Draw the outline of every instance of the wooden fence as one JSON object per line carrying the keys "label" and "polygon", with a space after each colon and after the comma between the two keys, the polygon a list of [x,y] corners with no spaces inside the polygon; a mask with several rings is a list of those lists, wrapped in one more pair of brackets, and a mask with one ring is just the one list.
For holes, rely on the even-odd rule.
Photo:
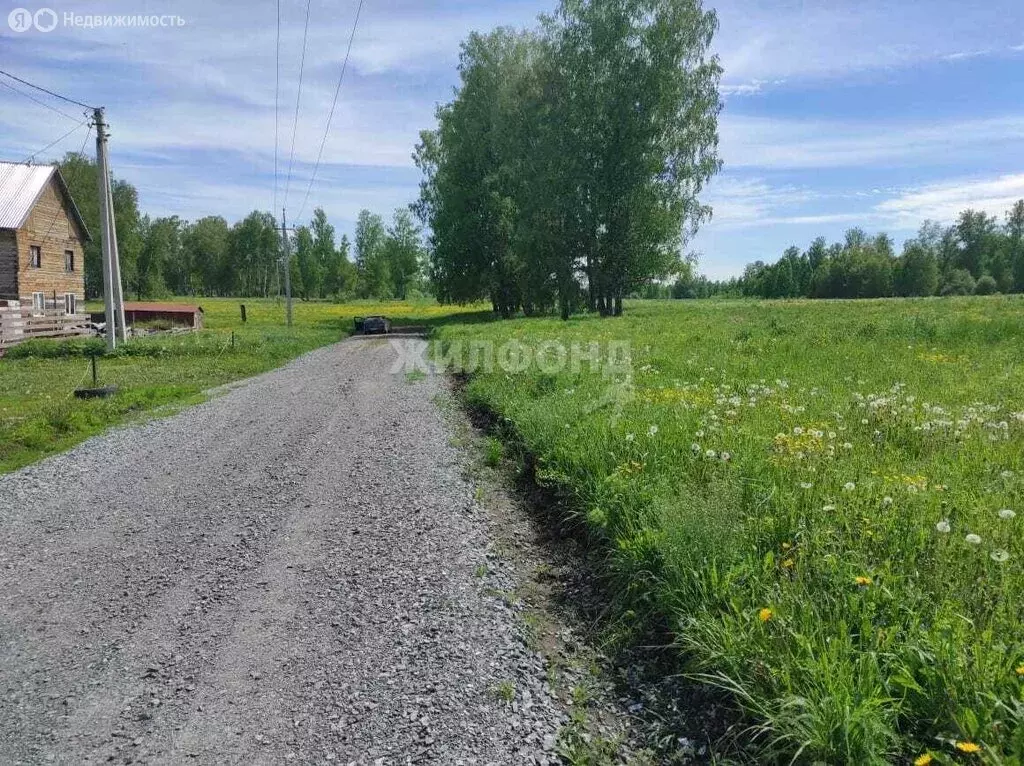
{"label": "wooden fence", "polygon": [[0,306],[0,350],[32,338],[55,338],[88,335],[95,333],[90,326],[90,316],[83,314],[66,314],[62,308],[39,310],[16,306]]}

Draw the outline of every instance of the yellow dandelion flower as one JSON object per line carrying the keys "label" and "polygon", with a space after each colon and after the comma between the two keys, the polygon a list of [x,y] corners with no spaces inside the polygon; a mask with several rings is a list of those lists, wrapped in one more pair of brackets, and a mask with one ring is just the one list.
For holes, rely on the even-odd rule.
{"label": "yellow dandelion flower", "polygon": [[790,543],[786,542],[783,542],[781,546],[783,550],[788,550],[792,547]]}
{"label": "yellow dandelion flower", "polygon": [[959,741],[955,743],[956,749],[967,754],[975,754],[981,752],[982,748],[981,746],[973,742],[967,741]]}
{"label": "yellow dandelion flower", "polygon": [[781,562],[781,566],[784,568],[789,569],[793,568],[794,564],[794,559],[788,558]]}
{"label": "yellow dandelion flower", "polygon": [[773,611],[768,608],[761,608],[758,613],[758,619],[763,623],[765,623],[772,619],[773,615]]}
{"label": "yellow dandelion flower", "polygon": [[914,766],[927,766],[933,762],[934,760],[933,756],[929,753],[925,752],[918,757],[913,762]]}
{"label": "yellow dandelion flower", "polygon": [[857,576],[854,581],[856,585],[861,586],[868,586],[872,584],[872,578],[865,576]]}
{"label": "yellow dandelion flower", "polygon": [[1015,669],[1016,675],[1024,677],[1024,664],[1022,664]]}

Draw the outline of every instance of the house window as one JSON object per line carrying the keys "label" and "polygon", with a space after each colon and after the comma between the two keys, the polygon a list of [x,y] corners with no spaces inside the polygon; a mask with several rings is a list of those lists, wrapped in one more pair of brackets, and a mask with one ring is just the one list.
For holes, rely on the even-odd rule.
{"label": "house window", "polygon": [[34,292],[32,295],[32,308],[34,313],[42,313],[45,309],[45,293],[41,292]]}
{"label": "house window", "polygon": [[32,245],[30,248],[30,266],[33,268],[41,268],[41,246]]}
{"label": "house window", "polygon": [[64,266],[66,272],[75,272],[75,255],[73,250],[64,250]]}
{"label": "house window", "polygon": [[70,315],[77,314],[77,296],[73,293],[66,293],[64,297],[65,307],[65,313]]}

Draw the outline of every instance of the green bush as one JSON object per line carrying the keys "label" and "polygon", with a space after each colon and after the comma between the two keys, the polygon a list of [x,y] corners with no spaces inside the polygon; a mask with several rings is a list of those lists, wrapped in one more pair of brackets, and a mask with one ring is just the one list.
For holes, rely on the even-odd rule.
{"label": "green bush", "polygon": [[974,293],[976,295],[992,295],[998,292],[998,285],[996,281],[992,276],[986,274],[979,278],[975,286]]}
{"label": "green bush", "polygon": [[72,339],[35,339],[26,341],[10,348],[5,355],[9,359],[54,359],[76,357],[100,356],[105,353],[105,342],[98,338],[76,338]]}

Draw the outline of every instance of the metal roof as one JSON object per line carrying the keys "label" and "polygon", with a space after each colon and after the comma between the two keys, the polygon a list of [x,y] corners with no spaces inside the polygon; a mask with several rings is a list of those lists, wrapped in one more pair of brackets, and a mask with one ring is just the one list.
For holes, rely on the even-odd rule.
{"label": "metal roof", "polygon": [[69,207],[72,216],[79,226],[86,240],[91,239],[88,230],[61,174],[56,165],[30,165],[23,163],[14,163],[0,162],[0,229],[18,229],[24,224],[39,197],[51,178],[55,176]]}

